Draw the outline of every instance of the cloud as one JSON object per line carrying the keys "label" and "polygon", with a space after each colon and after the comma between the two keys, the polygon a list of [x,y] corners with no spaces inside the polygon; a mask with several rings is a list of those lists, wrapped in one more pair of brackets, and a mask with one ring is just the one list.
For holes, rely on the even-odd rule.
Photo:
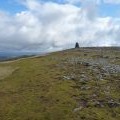
{"label": "cloud", "polygon": [[70,4],[60,4],[53,2],[39,2],[36,0],[24,0],[23,3],[27,8],[27,10],[26,11],[22,11],[13,15],[6,13],[2,11],[0,13],[0,26],[0,51],[10,50],[25,51],[47,51],[45,52],[64,49],[74,47],[74,45],[76,41],[80,43],[80,46],[112,46],[112,45],[116,46],[120,45],[119,37],[120,31],[120,19],[118,18],[106,17],[102,18],[95,12],[97,8],[96,4],[92,4],[88,6],[88,4],[84,4],[80,7]]}
{"label": "cloud", "polygon": [[71,4],[79,4],[85,2],[83,3],[88,3],[101,4],[103,3],[108,4],[120,4],[120,0],[64,0],[67,2]]}
{"label": "cloud", "polygon": [[85,3],[93,3],[97,4],[101,3],[101,0],[64,0],[67,2],[72,4]]}
{"label": "cloud", "polygon": [[103,3],[116,4],[120,4],[120,0],[64,0],[67,2],[73,4],[84,3],[82,2],[87,3],[89,2],[90,3],[100,4]]}

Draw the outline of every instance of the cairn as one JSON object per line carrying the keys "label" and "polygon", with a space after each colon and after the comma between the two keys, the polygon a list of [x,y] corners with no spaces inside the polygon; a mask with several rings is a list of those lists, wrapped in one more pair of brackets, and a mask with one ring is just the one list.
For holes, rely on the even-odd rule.
{"label": "cairn", "polygon": [[75,48],[79,48],[79,43],[77,42],[76,41]]}

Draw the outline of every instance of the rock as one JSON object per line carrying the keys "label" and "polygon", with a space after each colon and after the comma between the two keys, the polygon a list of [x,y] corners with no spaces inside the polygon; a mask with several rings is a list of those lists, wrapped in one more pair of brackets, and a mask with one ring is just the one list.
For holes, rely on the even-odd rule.
{"label": "rock", "polygon": [[82,74],[81,76],[80,74],[80,78],[79,82],[82,83],[86,83],[88,81],[88,77],[86,75]]}
{"label": "rock", "polygon": [[111,108],[116,107],[120,107],[120,103],[113,101],[115,100],[111,100],[109,101],[108,101],[107,105]]}
{"label": "rock", "polygon": [[86,62],[83,62],[82,64],[87,67],[90,66],[90,63]]}
{"label": "rock", "polygon": [[88,90],[92,87],[84,86],[83,86],[79,89],[84,90]]}
{"label": "rock", "polygon": [[76,77],[74,75],[70,75],[68,76],[63,76],[63,79],[68,80],[76,80]]}
{"label": "rock", "polygon": [[63,79],[67,80],[71,80],[70,76],[63,76]]}
{"label": "rock", "polygon": [[92,97],[97,97],[97,95],[95,94],[93,94]]}
{"label": "rock", "polygon": [[95,101],[94,104],[95,107],[104,107],[104,101]]}
{"label": "rock", "polygon": [[84,56],[87,56],[87,54],[84,54]]}
{"label": "rock", "polygon": [[81,106],[79,107],[74,109],[73,112],[76,112],[82,110],[84,108]]}
{"label": "rock", "polygon": [[116,59],[120,59],[119,57],[116,57]]}
{"label": "rock", "polygon": [[104,58],[108,59],[110,57],[108,56],[104,56]]}
{"label": "rock", "polygon": [[88,107],[88,101],[86,99],[82,99],[80,103],[80,105],[84,108]]}

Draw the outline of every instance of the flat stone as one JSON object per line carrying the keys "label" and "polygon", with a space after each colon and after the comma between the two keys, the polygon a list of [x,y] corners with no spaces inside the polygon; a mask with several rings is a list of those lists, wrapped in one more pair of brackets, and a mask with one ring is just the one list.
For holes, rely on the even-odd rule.
{"label": "flat stone", "polygon": [[83,109],[83,107],[81,106],[79,107],[74,109],[73,112],[77,112]]}

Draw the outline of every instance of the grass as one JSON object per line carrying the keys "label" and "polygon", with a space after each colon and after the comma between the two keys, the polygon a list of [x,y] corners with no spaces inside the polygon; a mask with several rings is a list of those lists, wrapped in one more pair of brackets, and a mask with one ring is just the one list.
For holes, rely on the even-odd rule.
{"label": "grass", "polygon": [[0,79],[3,79],[11,74],[15,71],[15,68],[9,67],[11,66],[7,66],[5,67],[0,67]]}
{"label": "grass", "polygon": [[[28,58],[15,61],[14,62],[0,63],[0,78],[2,78],[0,81],[0,120],[109,120],[120,120],[120,106],[111,108],[106,104],[109,99],[114,99],[114,101],[119,101],[120,97],[120,92],[119,94],[120,87],[119,78],[120,78],[119,74],[113,75],[109,75],[101,81],[97,81],[96,78],[97,74],[93,74],[91,70],[86,66],[79,64],[67,62],[73,58],[78,58],[76,57],[87,59],[97,59],[101,58],[101,51],[79,49],[79,50],[72,49],[64,51],[52,53],[48,55],[34,58]],[[105,52],[104,50],[104,56],[109,56],[108,60],[110,64],[111,63],[118,64],[120,63],[119,59],[115,59],[116,57],[120,57],[118,53],[120,51],[112,50],[108,50]],[[96,106],[94,101],[98,101],[103,99],[104,107]],[[84,72],[87,77],[88,81],[80,81],[82,72]],[[64,76],[69,76],[74,73],[76,78],[67,80]],[[81,106],[82,108],[75,111],[75,109]],[[108,92],[107,96],[103,91]],[[93,97],[92,95],[97,95]]]}

